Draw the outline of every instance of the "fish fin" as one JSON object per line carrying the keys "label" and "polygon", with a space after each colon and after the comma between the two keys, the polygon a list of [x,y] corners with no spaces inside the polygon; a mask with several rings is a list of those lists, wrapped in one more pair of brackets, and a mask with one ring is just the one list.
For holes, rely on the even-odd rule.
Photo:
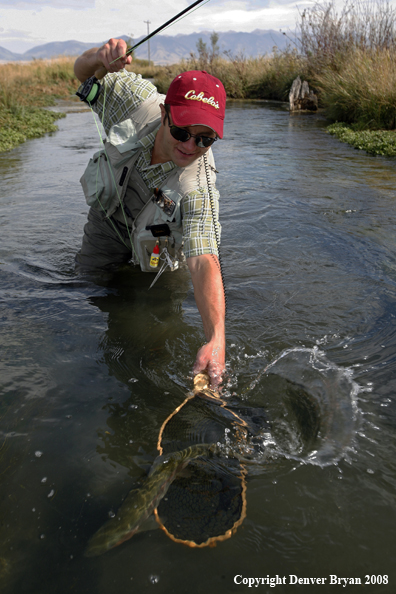
{"label": "fish fin", "polygon": [[147,519],[143,521],[141,525],[137,528],[136,534],[143,532],[154,530],[158,529],[159,527],[154,515],[152,513]]}
{"label": "fish fin", "polygon": [[177,472],[177,477],[186,478],[191,478],[192,474],[192,473],[191,469],[187,466],[181,470]]}

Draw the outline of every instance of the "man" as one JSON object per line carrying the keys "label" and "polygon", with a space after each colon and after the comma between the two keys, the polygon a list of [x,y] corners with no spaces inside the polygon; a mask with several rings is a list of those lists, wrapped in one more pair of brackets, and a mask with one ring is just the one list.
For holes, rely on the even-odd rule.
{"label": "man", "polygon": [[202,320],[207,343],[199,349],[193,369],[194,374],[207,368],[213,385],[219,385],[225,365],[225,299],[218,254],[218,192],[214,186],[215,168],[210,146],[218,137],[222,138],[225,106],[225,90],[220,81],[204,72],[193,71],[180,74],[174,79],[164,99],[151,83],[123,68],[132,61],[131,56],[125,56],[126,44],[123,40],[111,39],[101,47],[86,51],[75,61],[75,74],[82,83],[102,68],[109,72],[102,80],[99,96],[93,107],[100,116],[110,144],[100,166],[107,168],[109,159],[114,167],[106,177],[117,175],[110,192],[98,195],[98,165],[94,158],[91,169],[91,187],[96,184],[91,203],[88,199],[87,183],[82,181],[88,204],[92,204],[84,231],[82,247],[76,258],[77,264],[84,268],[120,263],[132,259],[139,263],[143,270],[150,270],[147,255],[155,237],[166,247],[172,245],[179,254],[183,248],[192,279],[195,298]]}

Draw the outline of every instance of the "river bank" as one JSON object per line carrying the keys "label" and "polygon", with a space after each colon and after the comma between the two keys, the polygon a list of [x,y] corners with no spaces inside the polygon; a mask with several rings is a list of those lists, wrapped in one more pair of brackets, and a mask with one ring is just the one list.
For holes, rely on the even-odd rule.
{"label": "river bank", "polygon": [[35,60],[28,63],[9,63],[0,65],[0,152],[10,150],[29,139],[37,138],[57,130],[56,121],[66,115],[61,111],[50,111],[44,108],[56,105],[56,101],[62,99],[71,99],[76,87],[76,80],[73,73],[73,58],[60,58],[52,60]]}
{"label": "river bank", "polygon": [[[393,89],[387,96],[382,88],[383,80],[396,80],[396,67],[387,59],[388,76],[378,78],[377,89],[373,81],[368,81],[373,97],[368,97],[355,89],[346,99],[343,95],[343,108],[340,107],[341,100],[337,97],[337,90],[345,95],[345,75],[338,74],[327,72],[327,76],[315,74],[308,62],[292,50],[280,53],[275,51],[271,56],[262,56],[252,59],[228,55],[227,59],[218,56],[192,56],[190,60],[169,66],[158,66],[135,60],[132,69],[146,78],[152,79],[160,92],[165,93],[171,81],[179,72],[191,69],[204,69],[220,79],[224,84],[228,99],[242,99],[287,101],[290,88],[294,79],[299,76],[307,80],[319,96],[319,102],[330,124],[337,124],[328,128],[328,132],[357,149],[366,151],[369,155],[396,156],[395,108],[391,105]],[[56,121],[65,116],[64,110],[59,107],[59,101],[75,102],[76,109],[83,107],[75,95],[79,83],[73,72],[74,57],[62,57],[54,60],[35,60],[29,63],[9,63],[0,65],[0,77],[2,84],[0,91],[0,152],[8,151],[29,139],[36,138],[57,130]],[[385,123],[381,123],[383,114],[388,114]],[[377,95],[381,97],[381,103],[376,100]],[[349,113],[356,113],[355,117],[349,117]],[[358,64],[354,64],[355,70],[360,68]],[[377,54],[376,61],[382,63]],[[359,104],[358,95],[363,97]],[[381,115],[376,118],[376,112]]]}

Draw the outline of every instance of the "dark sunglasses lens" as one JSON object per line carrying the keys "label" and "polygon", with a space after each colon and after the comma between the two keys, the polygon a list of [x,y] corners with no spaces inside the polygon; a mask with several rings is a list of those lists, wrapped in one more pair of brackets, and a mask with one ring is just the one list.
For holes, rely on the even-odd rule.
{"label": "dark sunglasses lens", "polygon": [[176,126],[170,126],[170,131],[173,138],[181,142],[186,142],[193,136],[197,145],[202,148],[206,148],[212,145],[216,139],[211,137],[203,136],[196,136],[192,135],[187,131],[183,129]]}
{"label": "dark sunglasses lens", "polygon": [[190,135],[187,131],[175,126],[171,126],[170,129],[171,135],[177,140],[181,142],[185,142],[189,140],[190,136]]}
{"label": "dark sunglasses lens", "polygon": [[199,137],[197,139],[199,138],[198,146],[201,146],[206,148],[210,146],[214,143],[215,139],[215,138],[203,136]]}

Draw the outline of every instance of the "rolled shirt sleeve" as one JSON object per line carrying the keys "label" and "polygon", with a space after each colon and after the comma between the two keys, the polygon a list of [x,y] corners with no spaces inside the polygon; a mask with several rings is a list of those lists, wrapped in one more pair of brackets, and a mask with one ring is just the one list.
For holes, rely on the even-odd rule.
{"label": "rolled shirt sleeve", "polygon": [[183,240],[184,244],[183,249],[186,258],[207,254],[213,254],[218,255],[220,239],[221,239],[221,227],[219,221],[219,193],[217,189],[212,187],[211,191],[213,207],[213,212],[212,214],[211,199],[207,188],[202,188],[190,192],[182,199],[181,208],[183,227]]}
{"label": "rolled shirt sleeve", "polygon": [[92,107],[93,111],[97,114],[107,134],[113,125],[123,121],[129,117],[132,111],[153,94],[157,92],[156,87],[149,81],[142,78],[140,74],[135,74],[124,69],[116,73],[109,73],[100,81],[101,87],[101,91],[97,101]]}

